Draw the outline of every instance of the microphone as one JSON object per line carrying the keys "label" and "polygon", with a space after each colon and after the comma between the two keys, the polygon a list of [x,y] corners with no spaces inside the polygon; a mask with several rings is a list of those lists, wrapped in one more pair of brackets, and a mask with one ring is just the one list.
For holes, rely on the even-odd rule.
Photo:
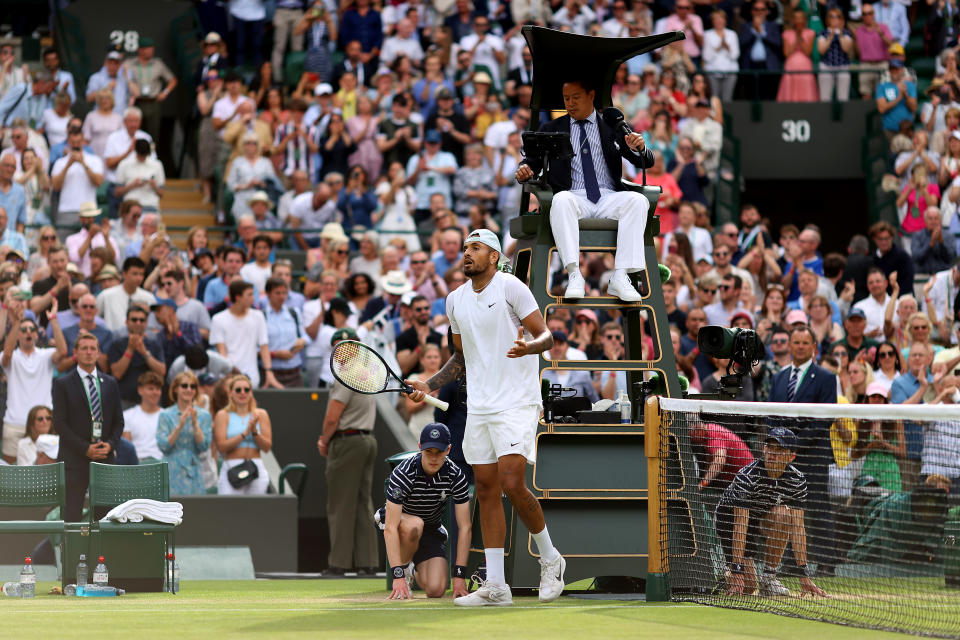
{"label": "microphone", "polygon": [[603,110],[602,117],[604,122],[609,126],[622,135],[626,136],[634,132],[633,130],[625,120],[622,111],[615,107],[609,107]]}

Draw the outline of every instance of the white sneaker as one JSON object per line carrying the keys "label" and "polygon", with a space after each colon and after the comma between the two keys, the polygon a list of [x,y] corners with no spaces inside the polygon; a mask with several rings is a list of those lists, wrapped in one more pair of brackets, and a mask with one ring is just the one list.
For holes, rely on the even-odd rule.
{"label": "white sneaker", "polygon": [[500,586],[493,585],[488,582],[482,582],[480,588],[472,593],[454,599],[454,604],[460,606],[508,606],[513,605],[512,594],[508,585]]}
{"label": "white sneaker", "polygon": [[413,589],[414,577],[415,566],[412,560],[404,570],[404,577],[408,591],[412,593]]}
{"label": "white sneaker", "polygon": [[612,277],[608,284],[607,291],[609,295],[614,296],[625,302],[636,302],[641,300],[641,295],[633,286],[626,275]]}
{"label": "white sneaker", "polygon": [[565,586],[563,576],[566,564],[564,558],[559,555],[555,561],[548,562],[541,558],[539,562],[541,566],[540,576],[539,599],[540,602],[551,602],[560,596]]}
{"label": "white sneaker", "polygon": [[776,577],[775,575],[764,574],[760,579],[759,588],[759,595],[767,597],[778,596],[789,596],[790,592]]}
{"label": "white sneaker", "polygon": [[564,295],[565,298],[579,299],[585,297],[585,289],[586,283],[579,269],[577,269],[568,274],[568,283]]}

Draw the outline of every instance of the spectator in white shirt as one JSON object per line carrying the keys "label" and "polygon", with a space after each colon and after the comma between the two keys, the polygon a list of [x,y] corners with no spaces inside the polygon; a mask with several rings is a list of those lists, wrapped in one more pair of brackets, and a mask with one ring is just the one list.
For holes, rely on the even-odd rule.
{"label": "spectator in white shirt", "polygon": [[140,129],[142,122],[142,113],[138,107],[128,107],[123,112],[123,127],[112,133],[107,139],[104,151],[104,161],[106,165],[106,180],[111,183],[116,183],[116,170],[121,162],[135,152],[135,139],[142,139],[153,144],[153,139],[148,133]]}
{"label": "spectator in white shirt", "polygon": [[52,147],[65,141],[69,122],[73,116],[70,111],[71,100],[68,94],[63,92],[56,94],[53,100],[53,107],[45,110],[42,115],[42,122],[37,131],[46,136],[48,144]]}
{"label": "spectator in white shirt", "polygon": [[27,416],[26,429],[26,436],[19,441],[17,451],[16,462],[17,466],[27,466],[51,464],[56,463],[58,455],[51,449],[59,447],[59,437],[53,428],[52,411],[48,406],[38,405],[31,408]]}
{"label": "spectator in white shirt", "polygon": [[588,33],[590,28],[596,21],[596,14],[590,7],[578,0],[566,0],[562,8],[555,12],[551,20],[551,25],[555,28],[568,27],[571,32],[578,34],[584,35]]}
{"label": "spectator in white shirt", "polygon": [[310,180],[306,172],[301,170],[296,170],[291,175],[290,183],[291,189],[282,194],[278,201],[277,208],[277,216],[281,223],[285,223],[290,214],[290,209],[295,198],[300,195],[310,190]]}
{"label": "spectator in white shirt", "polygon": [[490,21],[485,15],[476,15],[473,21],[474,33],[464,36],[459,43],[461,49],[472,54],[474,68],[485,67],[492,78],[494,87],[498,88],[502,86],[499,73],[500,66],[506,62],[506,52],[504,42],[500,37],[489,34]]}
{"label": "spectator in white shirt", "polygon": [[867,287],[870,295],[853,306],[862,310],[866,317],[866,326],[864,332],[864,337],[872,339],[882,339],[885,311],[890,299],[887,293],[888,280],[883,271],[876,267],[869,270],[867,276]]}
{"label": "spectator in white shirt", "polygon": [[388,37],[384,41],[380,56],[381,63],[389,67],[399,55],[403,55],[410,59],[417,67],[422,66],[424,52],[416,35],[415,23],[406,17],[397,23],[395,35]]}
{"label": "spectator in white shirt", "polygon": [[320,236],[316,229],[322,229],[326,224],[337,221],[336,199],[332,197],[331,188],[324,182],[320,182],[313,192],[306,192],[299,195],[292,202],[289,209],[289,227],[296,230],[301,228],[315,230],[308,233],[294,232],[294,240],[301,249],[306,250],[320,245]]}
{"label": "spectator in white shirt", "polygon": [[141,374],[137,380],[137,389],[141,402],[123,412],[124,424],[123,437],[131,442],[136,450],[137,456],[141,464],[161,461],[163,456],[157,444],[156,434],[161,410],[160,403],[163,387],[163,378],[158,374],[152,371],[148,371]]}
{"label": "spectator in white shirt", "polygon": [[239,370],[249,377],[254,388],[260,386],[261,378],[258,368],[257,358],[258,352],[265,371],[264,387],[283,388],[272,373],[272,362],[269,350],[266,323],[264,314],[251,308],[255,299],[253,284],[238,279],[231,282],[228,289],[231,303],[231,307],[213,316],[211,324],[210,343]]}
{"label": "spectator in white shirt", "polygon": [[[737,78],[736,74],[739,69],[739,38],[733,30],[727,28],[727,14],[721,9],[716,9],[711,14],[712,29],[704,32],[702,51],[703,69],[714,73],[707,74],[713,95],[719,96],[724,103],[732,100]],[[716,72],[730,72],[721,74]]]}
{"label": "spectator in white shirt", "polygon": [[83,133],[78,127],[70,131],[68,135],[69,153],[55,162],[52,169],[52,188],[60,193],[59,205],[55,220],[60,225],[76,225],[79,221],[79,209],[83,203],[95,202],[97,190],[104,180],[104,165],[100,158],[83,150]]}
{"label": "spectator in white shirt", "polygon": [[120,285],[105,289],[97,296],[96,301],[99,314],[104,318],[107,328],[114,332],[126,326],[127,309],[132,305],[138,305],[148,310],[150,306],[156,303],[156,299],[154,295],[140,287],[144,279],[145,263],[138,257],[129,257],[124,260],[122,268],[122,281]]}
{"label": "spectator in white shirt", "polygon": [[251,255],[253,259],[240,269],[240,275],[243,280],[253,284],[257,292],[264,291],[267,279],[271,277],[271,268],[270,257],[273,247],[273,242],[269,235],[259,233],[252,238],[251,245]]}
{"label": "spectator in white shirt", "polygon": [[1,362],[7,377],[6,409],[3,420],[2,456],[8,464],[15,464],[19,440],[25,436],[27,417],[31,408],[37,405],[52,406],[52,382],[56,365],[67,353],[66,343],[56,317],[57,305],[55,299],[47,314],[48,324],[53,326],[55,347],[37,348],[39,329],[36,322],[24,316],[25,305],[22,300],[10,299],[3,312],[10,319],[11,329],[6,337]]}
{"label": "spectator in white shirt", "polygon": [[224,83],[227,94],[214,103],[212,114],[213,128],[220,132],[222,138],[225,133],[226,125],[240,118],[238,111],[240,105],[248,102],[252,104],[252,100],[242,94],[243,85],[241,75],[234,73],[230,73],[225,76]]}
{"label": "spectator in white shirt", "polygon": [[135,154],[124,159],[117,167],[116,178],[115,195],[122,200],[131,198],[139,202],[144,212],[157,212],[165,181],[165,172],[162,163],[153,155],[150,143],[143,139],[139,139],[134,142]]}
{"label": "spectator in white shirt", "polygon": [[110,224],[109,219],[104,219],[102,225],[96,221],[101,213],[101,209],[97,208],[95,202],[86,202],[81,205],[78,213],[81,226],[80,230],[66,238],[65,243],[70,261],[78,266],[81,273],[88,278],[92,275],[91,267],[90,250],[99,247],[104,247],[109,252],[113,263],[119,254],[118,248],[110,235]]}

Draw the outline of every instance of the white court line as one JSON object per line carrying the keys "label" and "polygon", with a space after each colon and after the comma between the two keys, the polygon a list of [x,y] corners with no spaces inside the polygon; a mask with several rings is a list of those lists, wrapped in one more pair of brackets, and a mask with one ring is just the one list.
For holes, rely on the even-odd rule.
{"label": "white court line", "polygon": [[[385,611],[455,611],[474,610],[479,607],[458,607],[452,604],[446,606],[352,607],[348,606],[336,607],[286,608],[247,608],[227,609],[223,608],[207,609],[189,609],[177,608],[173,605],[163,609],[152,608],[148,609],[111,608],[107,609],[23,609],[24,612],[43,614],[48,613],[152,613],[159,614],[175,612],[179,614],[190,613],[242,612],[246,613],[313,612],[339,612],[362,611],[370,612]],[[522,605],[493,608],[501,611],[538,609],[543,610],[590,610],[636,608],[640,609],[655,608],[686,608],[704,606],[694,603],[647,605],[641,602],[636,604],[590,605],[563,605],[555,606],[533,605]]]}

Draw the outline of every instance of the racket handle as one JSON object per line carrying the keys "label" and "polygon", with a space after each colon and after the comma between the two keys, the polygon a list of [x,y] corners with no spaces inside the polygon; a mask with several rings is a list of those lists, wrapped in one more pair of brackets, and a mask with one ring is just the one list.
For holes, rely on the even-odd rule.
{"label": "racket handle", "polygon": [[424,396],[424,402],[430,405],[443,411],[447,411],[450,405],[446,402],[429,395]]}

